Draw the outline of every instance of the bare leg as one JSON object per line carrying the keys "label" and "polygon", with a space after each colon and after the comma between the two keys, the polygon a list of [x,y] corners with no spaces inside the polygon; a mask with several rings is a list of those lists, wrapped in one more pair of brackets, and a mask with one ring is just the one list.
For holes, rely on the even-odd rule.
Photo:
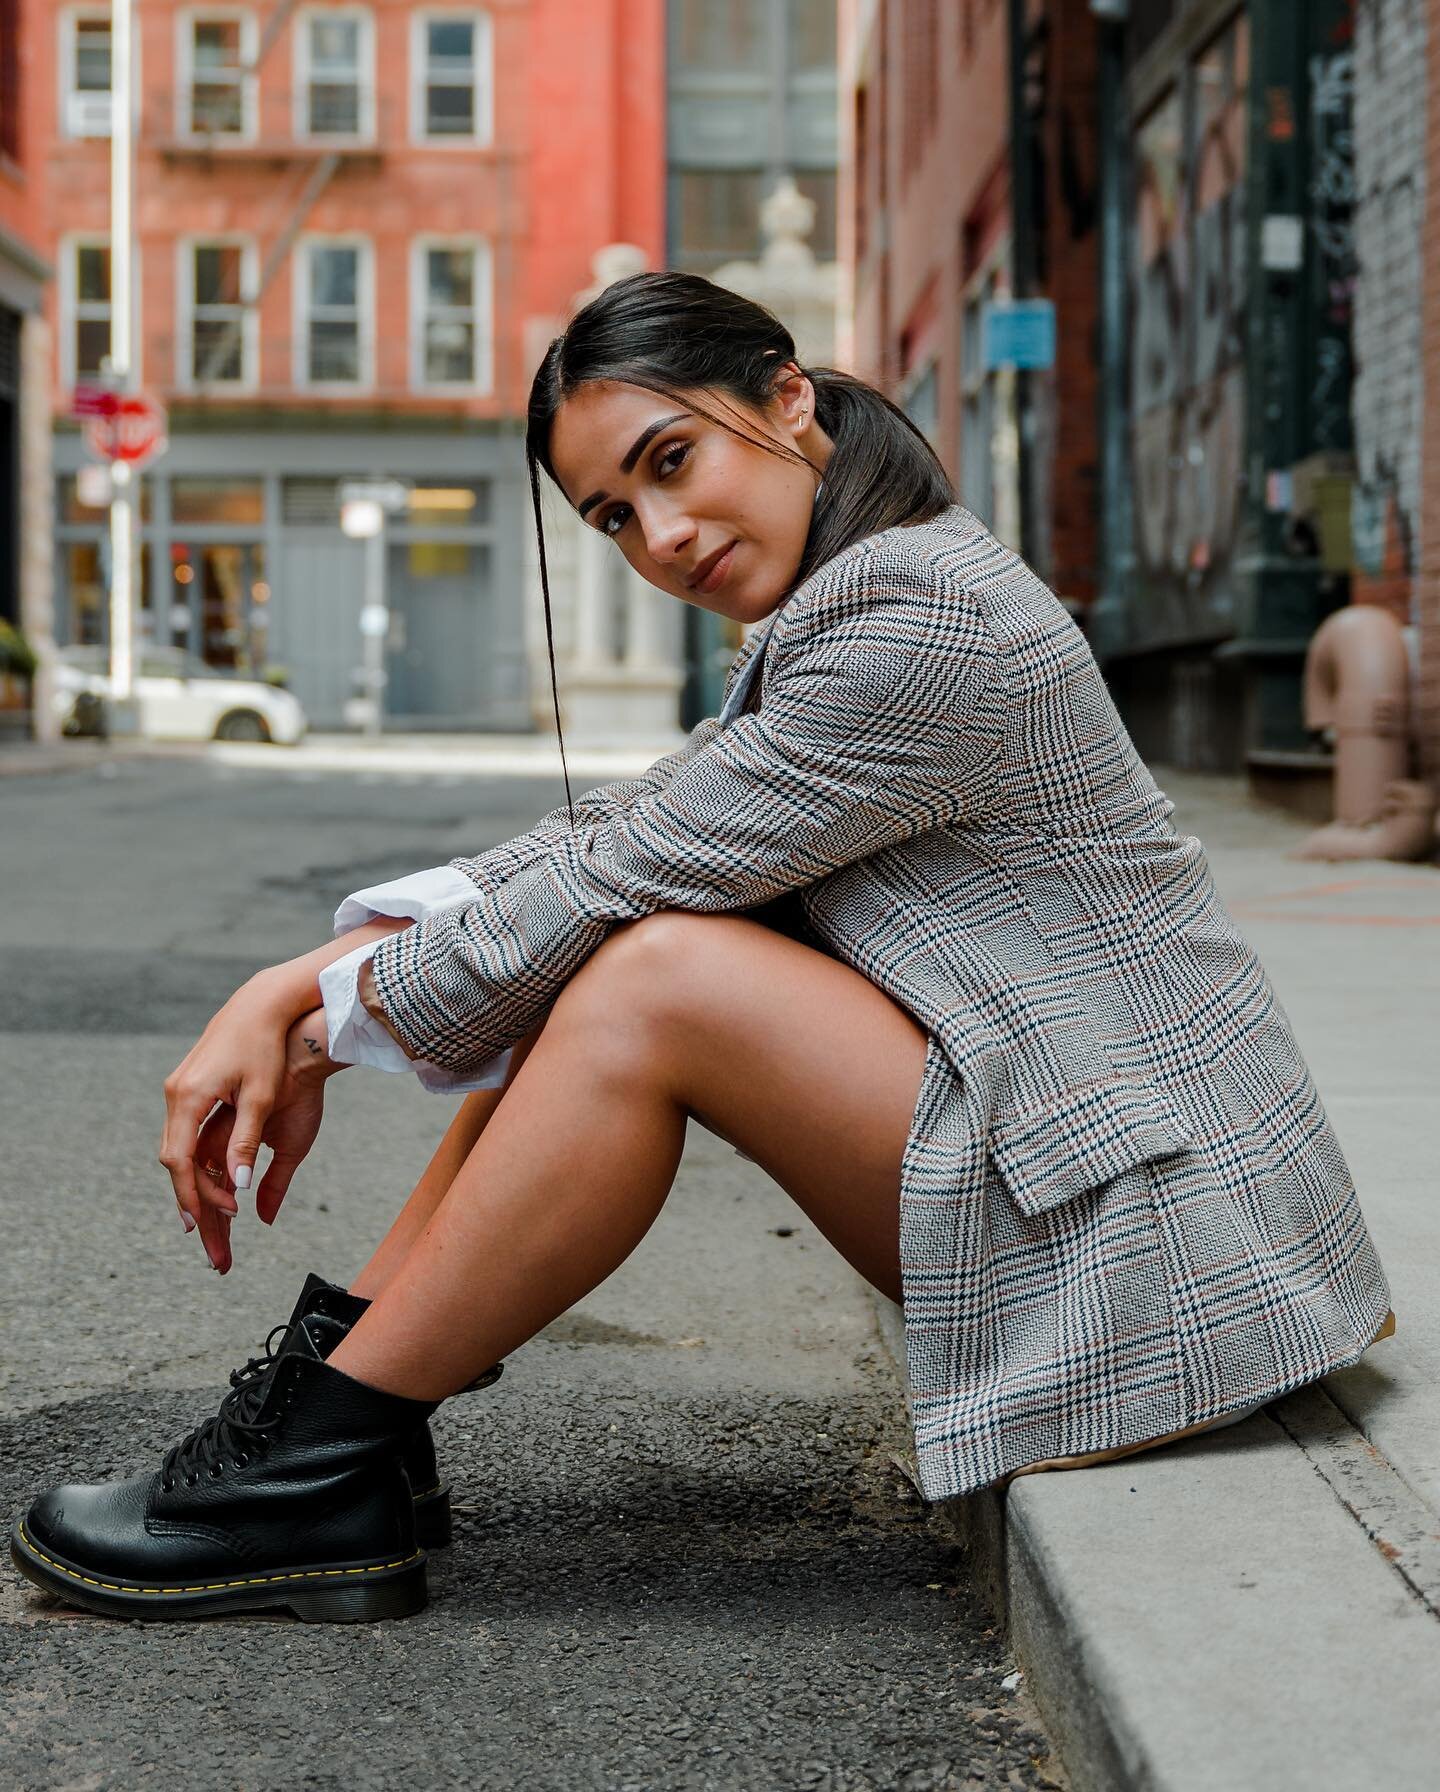
{"label": "bare leg", "polygon": [[542,1030],[538,1028],[515,1046],[505,1083],[500,1088],[474,1091],[467,1095],[413,1191],[368,1262],[351,1284],[349,1292],[373,1300],[397,1269],[453,1183],[455,1177],[496,1110]]}
{"label": "bare leg", "polygon": [[628,1255],[654,1220],[672,1184],[689,1114],[748,1153],[780,1183],[859,1270],[894,1299],[901,1293],[898,1253],[900,1167],[924,1064],[926,1035],[907,1013],[851,968],[745,917],[666,912],[617,930],[567,984],[523,1067],[401,1264],[330,1359],[336,1368],[373,1385],[416,1398],[440,1400],[514,1349],[603,1281]]}

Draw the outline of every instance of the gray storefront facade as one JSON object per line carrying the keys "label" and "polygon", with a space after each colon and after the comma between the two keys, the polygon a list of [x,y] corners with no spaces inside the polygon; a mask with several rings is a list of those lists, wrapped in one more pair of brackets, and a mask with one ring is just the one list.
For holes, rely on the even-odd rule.
{"label": "gray storefront facade", "polygon": [[[392,729],[531,730],[523,614],[523,529],[528,526],[529,502],[520,437],[512,426],[470,423],[461,430],[317,429],[310,420],[266,427],[190,428],[172,420],[168,450],[141,479],[140,629],[142,641],[185,648],[215,667],[284,681],[305,706],[312,728],[344,727],[347,702],[358,693],[365,547],[340,528],[340,486],[345,480],[394,479],[409,487],[409,502],[387,528],[385,562],[390,627],[386,642],[385,726]],[[106,514],[83,505],[76,475],[92,460],[80,436],[67,428],[56,436],[56,638],[62,644],[104,643],[108,635]]]}

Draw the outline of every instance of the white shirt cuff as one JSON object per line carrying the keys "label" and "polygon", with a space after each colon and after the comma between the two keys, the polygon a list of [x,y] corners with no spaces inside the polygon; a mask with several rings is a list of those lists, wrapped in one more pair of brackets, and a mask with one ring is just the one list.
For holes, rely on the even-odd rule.
{"label": "white shirt cuff", "polygon": [[[503,1086],[510,1063],[510,1048],[470,1072],[452,1073],[421,1059],[410,1059],[392,1034],[365,1008],[358,995],[358,974],[381,942],[371,941],[322,969],[318,978],[326,1019],[328,1052],[333,1061],[395,1072],[413,1072],[427,1092],[445,1094],[464,1093]],[[463,879],[472,898],[474,885]],[[365,896],[390,888],[382,885]]]}
{"label": "white shirt cuff", "polygon": [[451,866],[445,865],[410,874],[351,894],[344,899],[335,912],[334,932],[337,937],[378,917],[404,918],[419,922],[435,912],[463,905],[475,899],[478,893],[476,883]]}

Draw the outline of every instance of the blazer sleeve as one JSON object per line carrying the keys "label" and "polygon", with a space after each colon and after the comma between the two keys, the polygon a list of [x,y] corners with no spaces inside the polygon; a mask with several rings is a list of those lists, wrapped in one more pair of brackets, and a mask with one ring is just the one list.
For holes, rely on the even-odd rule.
{"label": "blazer sleeve", "polygon": [[792,598],[769,643],[769,675],[762,708],[740,717],[681,762],[664,784],[545,840],[544,848],[468,903],[383,940],[372,961],[376,995],[392,1025],[417,1055],[456,1072],[484,1060],[536,1027],[571,976],[616,925],[666,908],[720,913],[758,905],[924,830],[964,820],[988,809],[1003,735],[1005,689],[995,642],[974,598],[894,563],[878,574],[866,555],[847,556],[847,576]]}
{"label": "blazer sleeve", "polygon": [[[705,718],[693,728],[685,742],[653,764],[637,778],[613,780],[578,796],[573,804],[578,827],[600,823],[644,797],[663,789],[679,768],[712,740],[721,726],[716,718]],[[457,857],[449,863],[482,890],[502,882],[523,867],[545,857],[557,841],[570,833],[569,808],[563,805],[542,817],[532,828],[477,855]]]}

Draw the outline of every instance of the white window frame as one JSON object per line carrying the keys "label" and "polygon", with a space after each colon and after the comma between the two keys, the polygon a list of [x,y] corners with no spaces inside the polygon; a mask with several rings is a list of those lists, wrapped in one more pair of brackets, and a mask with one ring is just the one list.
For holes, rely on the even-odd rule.
{"label": "white window frame", "polygon": [[[75,330],[79,317],[77,286],[76,251],[83,247],[110,247],[110,238],[107,232],[79,231],[62,234],[58,242],[57,295],[58,332],[57,361],[62,388],[67,392],[73,391],[78,379],[75,349]],[[140,316],[137,303],[141,284],[141,258],[137,244],[132,259],[132,317]],[[134,378],[138,384],[143,378],[143,341],[137,332],[134,344]]]}
{"label": "white window frame", "polygon": [[241,143],[255,141],[258,129],[258,81],[254,72],[240,75],[242,129],[238,132],[217,133],[195,130],[193,121],[194,57],[194,26],[199,22],[239,20],[241,26],[240,51],[243,65],[253,65],[258,50],[258,28],[255,13],[246,7],[223,4],[187,6],[176,14],[175,88],[176,132],[181,139],[193,142]]}
{"label": "white window frame", "polygon": [[[428,7],[412,16],[410,40],[410,136],[413,144],[433,149],[455,148],[472,149],[478,144],[489,145],[493,140],[494,78],[493,24],[490,13],[481,7]],[[469,134],[429,134],[426,129],[427,111],[427,25],[446,20],[460,20],[475,25],[475,99],[473,131]]]}
{"label": "white window frame", "polygon": [[[305,7],[298,12],[294,26],[292,66],[294,71],[293,128],[297,140],[325,143],[369,143],[374,141],[376,132],[375,87],[375,35],[373,10],[361,4],[335,7]],[[313,19],[351,18],[360,24],[357,79],[359,84],[358,126],[355,132],[317,132],[310,128],[310,88],[311,74],[309,28]]]}
{"label": "white window frame", "polygon": [[74,80],[77,71],[78,23],[103,21],[112,25],[112,84],[113,80],[113,26],[110,6],[85,4],[67,7],[57,17],[59,134],[66,139],[108,138],[111,133],[110,92],[105,92],[103,106],[99,92],[86,91],[86,100],[94,109],[94,118],[86,125],[79,120],[80,92]]}
{"label": "white window frame", "polygon": [[[258,306],[252,301],[258,284],[258,253],[254,239],[240,232],[199,232],[180,237],[176,245],[176,352],[175,379],[177,391],[226,394],[255,392],[259,373]],[[198,247],[238,247],[241,251],[241,293],[244,304],[240,334],[241,374],[239,379],[202,382],[195,376],[193,336],[196,313],[194,252]]]}
{"label": "white window frame", "polygon": [[[362,233],[304,234],[296,242],[293,263],[293,329],[294,347],[292,376],[295,389],[319,394],[350,395],[370,393],[374,388],[375,306],[373,241]],[[308,377],[310,305],[310,251],[322,247],[355,247],[359,252],[357,267],[358,353],[360,377],[355,381],[315,381]]]}
{"label": "white window frame", "polygon": [[[425,234],[412,239],[410,277],[410,385],[415,392],[487,395],[493,390],[493,258],[490,244],[484,237]],[[472,378],[461,381],[437,381],[425,377],[425,329],[429,299],[427,254],[431,249],[470,250],[474,258],[473,296],[470,317],[475,335]]]}

